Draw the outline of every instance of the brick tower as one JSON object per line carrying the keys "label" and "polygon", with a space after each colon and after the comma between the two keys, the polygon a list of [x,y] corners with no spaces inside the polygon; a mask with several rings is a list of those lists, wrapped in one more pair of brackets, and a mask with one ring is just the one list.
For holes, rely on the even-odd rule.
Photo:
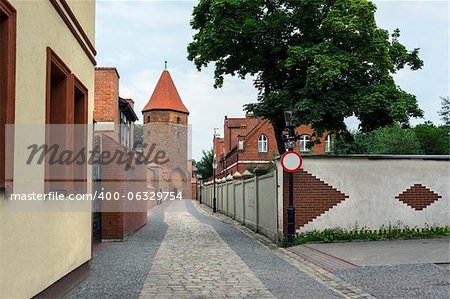
{"label": "brick tower", "polygon": [[144,142],[148,146],[143,150],[146,156],[152,145],[155,145],[154,152],[161,150],[165,152],[165,158],[169,161],[161,165],[159,171],[159,178],[155,178],[157,182],[153,184],[155,191],[169,191],[182,192],[183,198],[191,198],[191,188],[190,184],[191,176],[188,172],[188,118],[189,112],[183,103],[169,72],[166,68],[162,73],[156,86],[148,102],[142,111],[144,122],[143,134]]}

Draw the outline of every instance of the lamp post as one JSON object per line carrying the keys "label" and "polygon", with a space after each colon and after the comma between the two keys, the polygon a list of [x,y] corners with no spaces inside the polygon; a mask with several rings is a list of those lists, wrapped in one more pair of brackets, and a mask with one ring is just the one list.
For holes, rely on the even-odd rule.
{"label": "lamp post", "polygon": [[200,189],[199,199],[199,203],[202,204],[202,185],[203,181],[201,179],[200,181],[200,185],[199,189]]}
{"label": "lamp post", "polygon": [[215,174],[217,166],[217,162],[218,161],[214,160],[212,165],[213,169],[213,213],[216,213],[216,181]]}
{"label": "lamp post", "polygon": [[[287,221],[288,219],[287,228],[287,236],[288,244],[292,246],[295,235],[295,209],[293,203],[293,173],[289,171],[288,176],[288,186],[289,204],[287,210]],[[296,143],[297,137],[294,130],[293,119],[292,121],[293,111],[291,104],[288,109],[284,111],[285,124],[288,131],[288,135],[284,136],[285,146],[288,151],[293,151],[295,147]]]}
{"label": "lamp post", "polygon": [[[201,203],[201,192],[202,184],[201,186],[202,180],[201,182],[202,176],[201,174],[197,172],[196,175],[197,180],[197,184],[200,183],[199,188],[196,190],[200,192],[196,192],[196,196],[199,201],[200,205]],[[198,193],[200,194],[197,194]]]}
{"label": "lamp post", "polygon": [[218,128],[214,128],[213,139],[213,161],[212,165],[213,171],[213,213],[217,212],[216,211],[216,182],[215,175],[217,167],[216,155],[216,151],[215,146]]}

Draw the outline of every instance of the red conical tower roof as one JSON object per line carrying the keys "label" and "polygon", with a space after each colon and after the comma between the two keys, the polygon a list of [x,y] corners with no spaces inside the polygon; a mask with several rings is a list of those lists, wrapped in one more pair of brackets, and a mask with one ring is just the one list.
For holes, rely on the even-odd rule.
{"label": "red conical tower roof", "polygon": [[188,110],[183,103],[179,95],[175,85],[170,74],[168,70],[164,70],[161,75],[159,80],[148,102],[142,111],[159,110],[171,110],[175,111],[189,114]]}

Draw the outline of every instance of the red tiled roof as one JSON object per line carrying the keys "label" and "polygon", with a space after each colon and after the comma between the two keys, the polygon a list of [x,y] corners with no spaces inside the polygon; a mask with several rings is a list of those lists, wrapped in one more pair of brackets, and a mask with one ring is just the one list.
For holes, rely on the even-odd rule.
{"label": "red tiled roof", "polygon": [[167,70],[164,70],[152,94],[150,99],[142,111],[157,110],[172,110],[189,114],[188,110],[183,103],[180,97],[173,81],[170,74]]}

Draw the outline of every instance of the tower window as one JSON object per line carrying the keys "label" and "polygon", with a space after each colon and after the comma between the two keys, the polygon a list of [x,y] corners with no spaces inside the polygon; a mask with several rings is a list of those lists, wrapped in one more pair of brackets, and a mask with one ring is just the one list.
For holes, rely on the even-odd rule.
{"label": "tower window", "polygon": [[267,144],[268,146],[267,136],[263,134],[258,138],[258,152],[263,153],[267,152],[268,148]]}
{"label": "tower window", "polygon": [[177,123],[179,124],[181,121],[180,117],[177,117]]}
{"label": "tower window", "polygon": [[147,123],[151,122],[150,121],[150,116],[147,116]]}

